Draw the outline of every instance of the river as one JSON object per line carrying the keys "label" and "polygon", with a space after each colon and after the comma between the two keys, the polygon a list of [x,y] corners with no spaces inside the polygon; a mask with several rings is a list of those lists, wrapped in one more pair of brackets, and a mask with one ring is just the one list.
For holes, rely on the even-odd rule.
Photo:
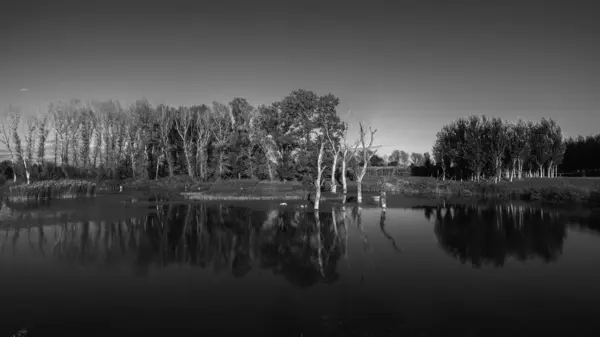
{"label": "river", "polygon": [[144,336],[148,335],[209,336],[495,336],[522,335],[599,336],[598,310],[600,302],[600,212],[587,209],[570,211],[517,204],[449,204],[382,209],[349,205],[323,205],[318,216],[297,204],[258,203],[250,204],[120,202],[108,195],[88,200],[55,202],[18,207],[4,204],[0,210],[0,337],[27,329],[29,336]]}

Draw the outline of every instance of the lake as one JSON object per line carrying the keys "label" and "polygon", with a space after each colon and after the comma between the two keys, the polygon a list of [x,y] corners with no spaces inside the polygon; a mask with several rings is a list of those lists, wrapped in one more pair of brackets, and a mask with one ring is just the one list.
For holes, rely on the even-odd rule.
{"label": "lake", "polygon": [[24,328],[30,336],[133,336],[137,335],[220,336],[529,336],[533,335],[594,336],[600,335],[600,212],[588,209],[562,210],[515,204],[447,204],[382,209],[365,206],[323,205],[318,216],[297,204],[257,203],[218,204],[214,203],[124,203],[116,196],[100,196],[93,199],[20,206],[3,204],[0,213],[0,337],[9,336]]}

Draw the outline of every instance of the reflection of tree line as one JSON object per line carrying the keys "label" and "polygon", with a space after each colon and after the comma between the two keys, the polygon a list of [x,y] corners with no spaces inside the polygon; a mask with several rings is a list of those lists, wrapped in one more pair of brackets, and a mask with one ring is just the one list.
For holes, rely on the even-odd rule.
{"label": "reflection of tree line", "polygon": [[498,266],[503,266],[507,259],[511,257],[521,261],[529,259],[539,258],[546,262],[554,261],[561,255],[563,243],[566,237],[566,218],[557,212],[549,212],[542,209],[513,205],[496,205],[487,207],[467,205],[446,205],[437,207],[428,207],[424,209],[425,218],[435,220],[435,233],[442,248],[448,253],[464,263],[469,263],[476,267],[481,267],[487,264]]}
{"label": "reflection of tree line", "polygon": [[[337,265],[340,258],[345,255],[348,239],[348,225],[362,229],[361,207],[334,207],[331,212],[316,213],[292,210],[257,211],[248,208],[217,205],[171,205],[158,206],[155,213],[139,217],[110,222],[105,221],[64,223],[50,226],[34,226],[24,229],[7,229],[0,231],[0,248],[3,252],[6,245],[12,245],[14,251],[17,241],[27,240],[30,250],[45,256],[54,255],[57,259],[79,266],[100,266],[109,267],[124,263],[133,263],[137,273],[144,275],[153,267],[165,267],[169,265],[182,264],[208,269],[215,273],[226,272],[236,277],[243,277],[251,270],[260,268],[270,270],[299,286],[309,286],[319,282],[332,282],[338,280]],[[394,240],[383,229],[385,217],[382,216],[381,228],[388,239]],[[364,240],[368,246],[368,239],[365,233]]]}

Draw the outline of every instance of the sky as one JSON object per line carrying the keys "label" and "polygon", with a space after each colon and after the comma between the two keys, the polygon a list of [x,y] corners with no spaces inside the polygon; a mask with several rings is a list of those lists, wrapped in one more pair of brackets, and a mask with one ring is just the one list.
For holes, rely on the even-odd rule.
{"label": "sky", "polygon": [[244,97],[255,106],[279,100],[295,89],[309,89],[321,95],[331,93],[340,98],[339,115],[350,123],[350,136],[355,138],[358,121],[377,129],[375,144],[382,146],[380,154],[389,154],[394,149],[423,153],[431,150],[436,134],[443,126],[462,116],[482,114],[513,120],[519,117],[536,120],[546,117],[555,118],[566,136],[586,135],[599,132],[600,120],[600,13],[594,1],[461,0],[447,1],[417,0],[376,1],[229,1],[107,1],[16,1],[3,5],[3,18],[0,23],[0,109],[5,110],[9,104],[17,104],[26,115],[47,109],[49,103],[73,99],[118,99],[125,105],[143,97],[155,104],[164,103],[175,105],[209,104],[213,101],[228,102],[234,97]]}

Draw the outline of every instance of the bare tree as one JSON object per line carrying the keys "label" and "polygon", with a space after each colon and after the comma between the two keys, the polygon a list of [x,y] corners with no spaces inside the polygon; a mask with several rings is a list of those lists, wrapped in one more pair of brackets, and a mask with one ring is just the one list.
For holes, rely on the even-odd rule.
{"label": "bare tree", "polygon": [[226,105],[217,102],[213,102],[213,111],[212,134],[215,140],[215,145],[218,151],[218,175],[220,179],[225,172],[224,160],[225,158],[225,153],[232,129],[230,112]]}
{"label": "bare tree", "polygon": [[323,155],[325,151],[325,140],[320,137],[319,142],[320,143],[318,155],[317,166],[317,177],[314,183],[315,185],[315,189],[314,210],[318,212],[320,202],[321,194],[321,188],[323,183],[322,174],[326,168],[323,164]]}
{"label": "bare tree", "polygon": [[278,163],[279,154],[276,143],[271,135],[265,126],[267,125],[270,117],[268,114],[268,108],[264,106],[261,106],[254,111],[254,115],[250,123],[250,138],[252,143],[257,144],[264,154],[269,178],[272,182],[274,179],[274,172]]}
{"label": "bare tree", "polygon": [[31,174],[31,166],[33,162],[34,152],[34,146],[36,135],[36,130],[38,125],[38,121],[37,116],[31,116],[26,119],[26,123],[27,131],[25,139],[26,146],[25,150],[25,154],[23,157],[23,161],[27,182],[29,185]]}
{"label": "bare tree", "polygon": [[91,122],[93,131],[93,149],[91,155],[91,163],[92,167],[97,167],[99,163],[99,159],[101,160],[102,139],[102,135],[103,127],[101,120],[101,112],[95,109],[93,113],[93,118]]}
{"label": "bare tree", "polygon": [[50,129],[48,123],[48,113],[45,113],[38,118],[37,139],[38,140],[37,159],[38,165],[42,166],[44,163],[46,144],[47,139]]}
{"label": "bare tree", "polygon": [[175,117],[174,122],[177,132],[182,140],[182,144],[187,165],[188,175],[193,178],[194,177],[193,162],[192,158],[193,154],[192,152],[193,146],[193,138],[191,132],[191,128],[194,122],[194,117],[191,109],[185,107],[179,108],[179,114]]}
{"label": "bare tree", "polygon": [[200,111],[196,116],[195,121],[196,143],[196,161],[197,161],[196,165],[199,169],[200,177],[203,180],[207,179],[208,174],[208,170],[206,166],[207,160],[207,148],[211,135],[211,113],[209,109],[205,111]]}
{"label": "bare tree", "polygon": [[346,140],[347,138],[347,129],[348,131],[347,123],[345,123],[343,136],[340,140],[341,148],[341,161],[342,185],[344,200],[347,193],[347,177],[346,179],[347,166],[352,158],[354,158],[358,148],[359,142],[357,141],[352,145],[347,144]]}
{"label": "bare tree", "polygon": [[158,126],[159,140],[159,144],[161,148],[162,154],[159,158],[158,162],[159,161],[164,158],[167,162],[170,177],[174,176],[173,163],[171,153],[170,137],[170,133],[173,127],[174,120],[174,116],[172,112],[164,105],[158,108],[158,112],[160,113]]}
{"label": "bare tree", "polygon": [[[335,177],[335,173],[337,168],[337,163],[341,152],[343,147],[342,140],[345,140],[347,126],[346,123],[340,122],[338,117],[337,123],[331,127],[325,127],[325,134],[330,146],[330,153],[331,151],[333,161],[331,169],[331,192],[337,193],[337,185]],[[343,176],[346,172],[342,172]]]}
{"label": "bare tree", "polygon": [[356,161],[356,168],[354,169],[354,173],[356,178],[357,188],[357,203],[362,203],[362,180],[366,172],[370,159],[376,154],[377,150],[371,150],[374,139],[374,135],[378,129],[373,130],[369,127],[370,136],[370,140],[367,146],[366,139],[366,133],[362,121],[359,124],[359,140],[361,148],[362,163]]}
{"label": "bare tree", "polygon": [[20,160],[21,150],[20,139],[17,132],[20,119],[20,111],[16,106],[10,105],[7,113],[0,125],[1,129],[0,141],[6,148],[11,158],[13,173],[13,181],[16,182],[17,176],[17,167]]}

